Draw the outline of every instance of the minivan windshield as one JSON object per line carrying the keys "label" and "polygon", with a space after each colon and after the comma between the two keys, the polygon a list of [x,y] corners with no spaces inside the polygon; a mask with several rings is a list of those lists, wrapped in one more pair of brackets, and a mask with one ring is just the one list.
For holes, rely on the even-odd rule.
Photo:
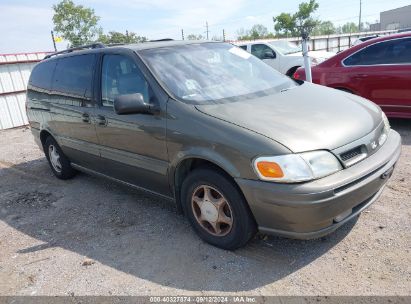
{"label": "minivan windshield", "polygon": [[282,89],[291,87],[296,85],[294,81],[278,72],[263,62],[242,49],[227,43],[198,43],[149,49],[138,52],[160,82],[179,99],[188,103],[201,104],[209,104],[241,99],[241,97],[248,98],[256,96],[262,96],[275,93]]}
{"label": "minivan windshield", "polygon": [[302,48],[298,46],[294,43],[288,41],[280,40],[278,41],[273,41],[267,42],[270,44],[274,46],[278,51],[284,55],[292,54],[295,53],[302,52]]}

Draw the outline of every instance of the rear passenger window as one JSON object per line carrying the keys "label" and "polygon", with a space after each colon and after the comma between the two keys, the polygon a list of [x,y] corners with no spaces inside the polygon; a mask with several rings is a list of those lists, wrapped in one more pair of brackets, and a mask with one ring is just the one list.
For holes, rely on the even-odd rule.
{"label": "rear passenger window", "polygon": [[367,65],[395,64],[400,64],[411,63],[411,37],[406,39],[396,39],[374,44],[365,48],[361,50],[344,60],[344,64],[348,66]]}
{"label": "rear passenger window", "polygon": [[53,90],[74,97],[91,99],[92,93],[92,85],[93,71],[95,58],[95,54],[85,54],[87,55],[82,55],[60,58],[57,65],[54,80]]}
{"label": "rear passenger window", "polygon": [[150,103],[149,87],[149,86],[143,75],[133,60],[127,57],[120,55],[106,55],[103,57],[102,74],[102,82],[101,86],[102,90],[102,105],[112,107],[116,97],[120,95],[138,93],[142,94],[145,102]]}
{"label": "rear passenger window", "polygon": [[50,61],[45,61],[40,63],[35,66],[32,72],[30,77],[29,84],[30,85],[34,87],[51,91],[51,84],[54,71],[56,64],[56,60],[52,60]]}

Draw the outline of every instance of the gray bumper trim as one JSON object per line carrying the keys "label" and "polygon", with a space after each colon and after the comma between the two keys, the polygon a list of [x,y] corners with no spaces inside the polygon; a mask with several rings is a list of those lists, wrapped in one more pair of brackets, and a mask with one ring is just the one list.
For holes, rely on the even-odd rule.
{"label": "gray bumper trim", "polygon": [[295,232],[273,229],[265,227],[259,227],[260,232],[272,235],[283,236],[289,238],[306,240],[311,239],[319,238],[328,234],[334,231],[346,223],[352,220],[377,200],[380,196],[385,186],[376,193],[373,196],[354,208],[353,213],[342,221],[320,230],[311,232]]}

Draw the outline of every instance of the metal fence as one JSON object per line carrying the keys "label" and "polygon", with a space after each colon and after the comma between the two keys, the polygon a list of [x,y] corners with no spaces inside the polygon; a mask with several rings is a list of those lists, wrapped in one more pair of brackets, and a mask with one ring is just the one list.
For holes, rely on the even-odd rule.
{"label": "metal fence", "polygon": [[38,53],[4,54],[0,55],[0,129],[6,129],[20,126],[28,124],[25,108],[25,94],[29,77],[34,65],[43,58],[48,53],[44,52]]}
{"label": "metal fence", "polygon": [[[339,52],[348,48],[352,46],[355,41],[360,37],[375,35],[387,35],[397,33],[397,30],[393,30],[389,31],[375,31],[355,33],[341,34],[317,36],[310,37],[309,44],[309,49],[313,51],[316,50],[316,51],[321,50],[333,52]],[[301,37],[292,37],[290,38],[268,39],[264,39],[252,40],[252,42],[264,41],[283,40],[294,42],[300,45],[301,41]],[[240,42],[251,42],[248,40],[243,40]],[[234,43],[238,43],[241,41],[230,41]]]}

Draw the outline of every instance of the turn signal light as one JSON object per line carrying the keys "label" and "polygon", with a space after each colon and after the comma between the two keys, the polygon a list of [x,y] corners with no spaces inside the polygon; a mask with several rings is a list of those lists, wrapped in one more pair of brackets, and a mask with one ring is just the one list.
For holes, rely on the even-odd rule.
{"label": "turn signal light", "polygon": [[274,162],[261,161],[257,163],[257,166],[258,170],[262,176],[269,178],[280,178],[284,177],[284,174],[281,168],[278,164]]}

